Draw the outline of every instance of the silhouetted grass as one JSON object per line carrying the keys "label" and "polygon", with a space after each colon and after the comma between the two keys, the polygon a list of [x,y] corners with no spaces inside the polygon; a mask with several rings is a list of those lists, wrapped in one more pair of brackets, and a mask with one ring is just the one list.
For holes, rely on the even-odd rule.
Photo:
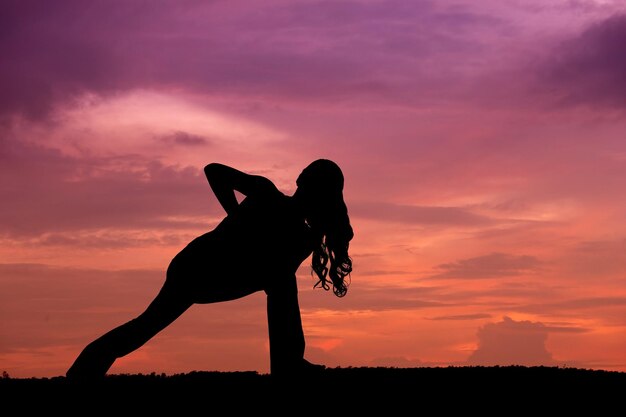
{"label": "silhouetted grass", "polygon": [[0,397],[5,405],[13,403],[19,406],[22,415],[29,411],[62,411],[66,414],[92,415],[95,411],[127,415],[138,412],[142,414],[175,411],[206,415],[238,415],[242,412],[258,412],[262,415],[275,410],[296,411],[298,415],[309,415],[314,412],[335,413],[387,411],[387,415],[405,415],[450,415],[452,411],[486,412],[504,415],[518,415],[522,411],[538,414],[548,411],[593,411],[594,415],[604,415],[600,412],[618,406],[623,410],[626,385],[626,373],[571,368],[510,366],[504,367],[388,368],[379,367],[329,368],[314,377],[278,381],[267,375],[254,372],[194,372],[173,375],[155,374],[110,375],[98,383],[72,383],[63,377],[18,379],[0,378]]}

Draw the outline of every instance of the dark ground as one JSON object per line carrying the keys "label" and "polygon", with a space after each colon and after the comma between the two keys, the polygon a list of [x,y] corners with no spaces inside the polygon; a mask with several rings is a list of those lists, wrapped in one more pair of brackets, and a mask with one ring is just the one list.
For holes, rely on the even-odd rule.
{"label": "dark ground", "polygon": [[430,415],[486,414],[493,415],[542,415],[548,412],[563,414],[575,411],[577,415],[626,415],[626,373],[551,367],[511,367],[388,368],[329,368],[314,377],[276,381],[271,376],[254,372],[195,372],[171,375],[110,375],[98,383],[71,383],[63,377],[49,378],[0,378],[0,402],[5,410],[20,410],[3,415],[29,415],[46,412],[56,415],[102,415],[115,413],[121,415],[183,415],[191,413],[201,415],[285,415],[339,414]]}

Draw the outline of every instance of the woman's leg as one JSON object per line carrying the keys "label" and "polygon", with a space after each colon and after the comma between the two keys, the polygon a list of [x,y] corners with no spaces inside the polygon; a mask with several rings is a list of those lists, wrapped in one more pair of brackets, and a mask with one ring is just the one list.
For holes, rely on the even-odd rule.
{"label": "woman's leg", "polygon": [[89,344],[82,352],[67,372],[67,377],[74,379],[94,379],[103,378],[116,359],[126,355],[137,349],[170,324],[193,304],[176,295],[166,284],[157,296],[144,312],[136,318],[112,330]]}
{"label": "woman's leg", "polygon": [[305,349],[305,340],[302,327],[300,311],[299,307],[296,280],[295,276],[285,278],[266,289],[267,297],[267,310],[270,350],[270,366],[272,375],[278,375],[290,373],[302,363]]}

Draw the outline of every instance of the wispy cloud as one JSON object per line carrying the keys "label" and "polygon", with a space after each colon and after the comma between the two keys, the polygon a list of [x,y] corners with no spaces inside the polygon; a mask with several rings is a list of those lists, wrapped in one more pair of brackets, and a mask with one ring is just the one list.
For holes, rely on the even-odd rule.
{"label": "wispy cloud", "polygon": [[439,296],[441,289],[433,287],[414,287],[410,288],[388,285],[383,286],[361,283],[350,287],[348,293],[350,294],[339,301],[329,293],[319,290],[303,292],[300,296],[307,307],[315,309],[324,308],[342,310],[350,310],[348,309],[375,311],[398,310],[406,309],[413,310],[436,308],[440,308],[453,305],[453,303],[446,301],[444,297]]}
{"label": "wispy cloud", "polygon": [[455,321],[476,320],[480,319],[491,318],[492,316],[491,314],[479,313],[474,314],[465,314],[457,315],[437,316],[428,318],[429,320],[442,321],[449,321],[447,320]]}
{"label": "wispy cloud", "polygon": [[496,252],[486,255],[438,265],[437,267],[441,272],[431,276],[430,278],[461,279],[486,279],[518,276],[522,274],[528,274],[536,272],[541,267],[541,262],[536,257],[528,255],[514,255]]}
{"label": "wispy cloud", "polygon": [[190,167],[168,166],[138,155],[102,156],[72,156],[56,150],[13,140],[0,140],[0,172],[4,179],[0,187],[0,195],[4,203],[0,208],[0,216],[11,221],[0,224],[0,234],[7,234],[14,237],[30,237],[46,233],[56,233],[83,229],[114,228],[197,227],[199,223],[175,220],[206,215],[221,215],[217,202],[207,197],[211,192],[201,172],[201,167]]}
{"label": "wispy cloud", "polygon": [[607,296],[605,297],[574,298],[555,302],[543,304],[531,304],[519,307],[519,311],[523,311],[537,313],[554,313],[561,312],[559,313],[584,310],[603,309],[626,307],[626,297],[620,296]]}
{"label": "wispy cloud", "polygon": [[435,225],[458,226],[472,227],[473,226],[485,226],[493,221],[487,217],[473,213],[469,210],[461,207],[436,207],[403,205],[379,202],[361,202],[357,201],[351,203],[350,212],[352,216],[388,222],[395,222],[422,225]]}
{"label": "wispy cloud", "polygon": [[175,145],[188,146],[204,146],[212,144],[208,139],[200,135],[192,134],[187,132],[181,131],[177,131],[158,137],[158,139],[166,143]]}

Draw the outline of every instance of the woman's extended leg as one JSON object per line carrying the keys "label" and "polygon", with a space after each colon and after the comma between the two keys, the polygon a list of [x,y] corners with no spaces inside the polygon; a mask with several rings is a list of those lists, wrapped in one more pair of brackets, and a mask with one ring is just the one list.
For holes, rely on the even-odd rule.
{"label": "woman's extended leg", "polygon": [[175,320],[193,304],[179,297],[167,287],[167,283],[157,296],[144,312],[136,318],[108,332],[88,345],[81,353],[67,372],[66,377],[73,379],[94,379],[103,378],[116,359],[126,355],[140,347]]}

